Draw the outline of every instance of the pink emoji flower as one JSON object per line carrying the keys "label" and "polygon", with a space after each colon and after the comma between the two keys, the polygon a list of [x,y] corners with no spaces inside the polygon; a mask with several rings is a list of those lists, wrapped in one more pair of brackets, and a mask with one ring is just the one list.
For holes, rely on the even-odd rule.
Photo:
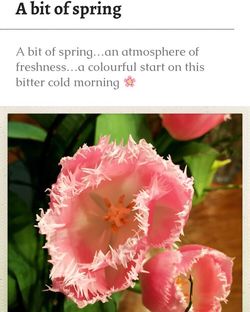
{"label": "pink emoji flower", "polygon": [[145,264],[144,269],[148,273],[141,273],[141,279],[143,302],[148,309],[153,312],[166,312],[171,311],[184,312],[189,306],[191,296],[192,306],[189,311],[200,312],[217,312],[221,311],[221,301],[227,302],[226,298],[229,294],[232,281],[232,270],[233,260],[217,250],[198,245],[186,245],[177,250],[170,250],[159,254],[152,258]]}
{"label": "pink emoji flower", "polygon": [[142,268],[145,254],[149,246],[168,246],[178,240],[189,214],[193,195],[192,179],[187,177],[180,169],[169,160],[165,160],[156,154],[152,146],[142,139],[137,145],[130,136],[127,146],[110,143],[108,137],[103,137],[98,145],[90,147],[85,145],[77,151],[73,157],[64,157],[60,163],[62,168],[56,182],[51,188],[49,209],[37,216],[38,224],[41,233],[46,235],[47,242],[45,246],[49,252],[53,266],[50,275],[53,284],[51,290],[62,292],[77,303],[78,307],[83,307],[98,300],[105,302],[112,293],[132,286]]}
{"label": "pink emoji flower", "polygon": [[134,87],[136,80],[137,79],[130,77],[132,76],[128,76],[128,77],[124,79],[125,85],[127,87]]}
{"label": "pink emoji flower", "polygon": [[221,123],[230,118],[230,115],[226,114],[161,114],[163,126],[167,129],[171,136],[177,140],[185,141],[194,139],[199,137],[203,135],[214,128]]}

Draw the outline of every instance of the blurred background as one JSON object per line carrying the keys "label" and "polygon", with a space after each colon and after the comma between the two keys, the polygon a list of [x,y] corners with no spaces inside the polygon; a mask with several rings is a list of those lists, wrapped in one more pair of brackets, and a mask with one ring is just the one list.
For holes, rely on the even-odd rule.
{"label": "blurred background", "polygon": [[34,226],[36,222],[36,215],[41,207],[46,210],[48,206],[48,197],[45,191],[55,182],[60,169],[58,163],[63,156],[72,156],[82,144],[94,145],[101,135],[108,135],[119,143],[122,139],[125,143],[130,133],[136,141],[143,138],[154,145],[158,153],[165,158],[170,154],[174,163],[179,164],[183,169],[187,166],[189,175],[195,178],[195,193],[192,210],[182,238],[182,244],[200,244],[215,248],[234,258],[233,281],[232,290],[227,304],[223,304],[223,311],[229,312],[242,311],[242,149],[242,115],[238,114],[231,115],[231,119],[221,124],[201,137],[193,140],[183,142],[173,139],[168,132],[162,125],[160,114],[10,114],[8,125],[8,247],[8,305],[11,312],[28,311],[43,312],[64,311],[68,312],[81,311],[87,312],[110,311],[146,311],[142,304],[140,295],[128,290],[115,297],[109,302],[104,304],[98,303],[80,310],[70,301],[65,298],[62,294],[42,291],[50,284],[49,276],[50,266],[46,249],[42,249],[45,239]]}

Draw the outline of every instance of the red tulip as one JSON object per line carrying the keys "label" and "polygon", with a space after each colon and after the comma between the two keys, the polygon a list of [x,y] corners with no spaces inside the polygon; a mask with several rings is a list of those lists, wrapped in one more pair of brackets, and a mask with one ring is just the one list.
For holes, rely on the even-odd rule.
{"label": "red tulip", "polygon": [[199,137],[203,135],[211,130],[221,123],[230,118],[230,115],[226,114],[161,114],[163,126],[167,129],[171,136],[177,140],[185,141],[194,139]]}

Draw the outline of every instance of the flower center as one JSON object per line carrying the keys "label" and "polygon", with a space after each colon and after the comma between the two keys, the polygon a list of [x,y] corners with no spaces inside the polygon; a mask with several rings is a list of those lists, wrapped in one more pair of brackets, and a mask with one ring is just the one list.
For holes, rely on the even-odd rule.
{"label": "flower center", "polygon": [[190,298],[190,290],[191,292],[190,285],[190,281],[187,276],[185,276],[181,274],[182,275],[180,275],[176,278],[175,282],[181,289],[184,296],[186,302],[188,303]]}
{"label": "flower center", "polygon": [[126,207],[124,203],[125,195],[121,195],[118,199],[117,203],[115,205],[111,203],[109,199],[108,198],[104,198],[104,203],[107,209],[107,213],[104,217],[104,220],[110,223],[111,224],[111,228],[113,232],[117,232],[120,227],[127,223],[129,215],[133,206],[134,206],[134,203],[130,202]]}

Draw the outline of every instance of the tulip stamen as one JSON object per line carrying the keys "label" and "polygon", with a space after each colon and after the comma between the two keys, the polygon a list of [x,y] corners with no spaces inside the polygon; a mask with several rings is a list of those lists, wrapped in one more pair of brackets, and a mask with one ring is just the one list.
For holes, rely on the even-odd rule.
{"label": "tulip stamen", "polygon": [[131,201],[126,207],[124,203],[125,197],[124,193],[123,195],[122,194],[118,199],[117,204],[113,204],[108,198],[104,198],[103,200],[105,205],[107,209],[107,213],[104,217],[104,220],[110,222],[112,231],[117,232],[121,226],[125,225],[127,222],[128,217],[134,204]]}

